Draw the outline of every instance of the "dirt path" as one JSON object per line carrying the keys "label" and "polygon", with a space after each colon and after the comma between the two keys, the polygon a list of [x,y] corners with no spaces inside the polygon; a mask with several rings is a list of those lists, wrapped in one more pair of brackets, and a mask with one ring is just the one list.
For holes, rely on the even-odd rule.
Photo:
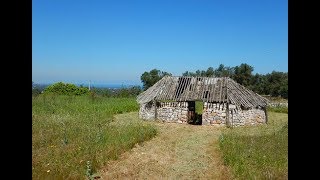
{"label": "dirt path", "polygon": [[[222,163],[221,155],[218,149],[218,138],[221,132],[220,128],[207,126],[198,126],[182,124],[151,122],[158,127],[159,133],[156,137],[149,141],[145,142],[140,146],[138,145],[131,150],[123,154],[118,160],[109,162],[107,166],[100,171],[101,179],[231,179],[229,171]],[[131,121],[136,120],[138,116],[136,112],[132,113],[122,114],[116,116],[116,121]]]}

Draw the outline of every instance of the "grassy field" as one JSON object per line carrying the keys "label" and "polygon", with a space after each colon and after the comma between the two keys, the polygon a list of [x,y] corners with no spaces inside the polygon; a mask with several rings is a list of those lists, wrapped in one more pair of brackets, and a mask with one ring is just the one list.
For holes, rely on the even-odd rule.
{"label": "grassy field", "polygon": [[[125,152],[118,160],[110,161],[99,173],[103,179],[189,179],[231,179],[231,177],[227,166],[225,166],[219,150],[219,136],[221,132],[221,128],[209,126],[197,126],[188,124],[170,123],[165,123],[157,121],[144,121],[145,123],[149,123],[155,125],[158,131],[157,136],[146,142],[144,142],[142,146],[138,145],[129,151]],[[138,118],[138,112],[132,112],[130,113],[120,114],[115,116],[115,123],[119,122],[132,121]]]}
{"label": "grassy field", "polygon": [[135,144],[140,143],[155,136],[157,132],[155,128],[151,125],[136,121],[124,123],[112,123],[114,114],[118,114],[133,111],[137,111],[139,108],[134,98],[105,98],[85,96],[66,96],[42,95],[32,98],[32,179],[84,179],[92,175],[109,160],[116,159],[125,151],[132,148]]}
{"label": "grassy field", "polygon": [[220,148],[223,154],[225,163],[231,167],[236,178],[239,179],[288,179],[288,114],[284,113],[268,112],[269,117],[269,121],[268,125],[264,125],[253,127],[239,127],[231,129],[225,129],[219,139]]}
{"label": "grassy field", "polygon": [[274,112],[283,113],[287,113],[288,115],[288,107],[280,106],[270,107],[268,106],[267,108],[268,112]]}

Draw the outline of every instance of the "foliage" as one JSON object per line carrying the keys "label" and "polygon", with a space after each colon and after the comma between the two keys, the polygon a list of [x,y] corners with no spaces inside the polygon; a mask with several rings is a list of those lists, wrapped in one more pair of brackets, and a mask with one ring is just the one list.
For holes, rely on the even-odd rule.
{"label": "foliage", "polygon": [[163,71],[161,71],[157,69],[153,69],[149,72],[145,72],[142,74],[140,78],[143,84],[143,86],[144,90],[145,90],[152,86],[153,85],[162,78],[167,75],[171,76],[171,74]]}
{"label": "foliage", "polygon": [[288,107],[282,106],[274,106],[272,107],[268,106],[267,109],[268,111],[273,112],[284,113],[288,114]]}
{"label": "foliage", "polygon": [[253,67],[245,63],[243,63],[238,66],[232,67],[227,67],[222,64],[221,63],[217,69],[213,69],[213,67],[209,67],[206,71],[202,70],[198,70],[194,72],[187,71],[181,74],[184,76],[190,76],[197,77],[195,76],[208,77],[229,77],[248,88],[259,94],[270,95],[273,97],[279,96],[283,98],[288,99],[288,72],[280,72],[274,71],[265,75],[260,74],[256,73],[254,76],[252,73],[254,69]]}
{"label": "foliage", "polygon": [[89,93],[89,89],[85,87],[77,87],[76,85],[68,83],[58,82],[59,83],[55,83],[45,88],[44,92],[47,93],[53,93],[59,95],[84,95]]}
{"label": "foliage", "polygon": [[92,88],[92,90],[90,90],[96,94],[96,96],[107,97],[119,97],[123,98],[128,97],[135,97],[141,93],[142,91],[142,90],[140,86],[132,86],[132,87],[116,89],[100,88]]}
{"label": "foliage", "polygon": [[240,66],[236,66],[234,69],[234,73],[232,77],[235,81],[244,86],[246,86],[250,85],[250,81],[251,79],[252,73],[254,69],[253,67],[245,63],[243,65],[243,62]]}
{"label": "foliage", "polygon": [[269,119],[268,124],[252,127],[239,127],[231,129],[225,129],[219,139],[219,143],[225,163],[231,167],[237,179],[288,179],[288,114],[269,112]]}
{"label": "foliage", "polygon": [[195,101],[195,112],[198,114],[202,114],[203,113],[203,109],[204,103],[201,101]]}
{"label": "foliage", "polygon": [[[132,148],[135,144],[140,143],[153,137],[156,135],[156,128],[139,120],[125,122],[115,122],[113,116],[115,114],[133,111],[137,111],[139,108],[135,98],[108,98],[95,96],[93,101],[91,96],[72,96],[48,94],[44,93],[32,99],[32,175],[33,179],[83,179],[86,177],[94,177],[96,171],[111,159],[116,159],[125,151]],[[90,163],[87,167],[88,160]]]}

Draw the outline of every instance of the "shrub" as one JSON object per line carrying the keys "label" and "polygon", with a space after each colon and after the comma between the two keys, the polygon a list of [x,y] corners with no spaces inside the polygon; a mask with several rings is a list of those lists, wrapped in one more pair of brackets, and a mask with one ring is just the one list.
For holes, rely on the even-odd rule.
{"label": "shrub", "polygon": [[47,93],[53,93],[59,95],[84,95],[89,93],[89,92],[88,88],[82,87],[77,87],[76,85],[67,83],[59,82],[54,84],[53,84],[45,88],[44,92]]}

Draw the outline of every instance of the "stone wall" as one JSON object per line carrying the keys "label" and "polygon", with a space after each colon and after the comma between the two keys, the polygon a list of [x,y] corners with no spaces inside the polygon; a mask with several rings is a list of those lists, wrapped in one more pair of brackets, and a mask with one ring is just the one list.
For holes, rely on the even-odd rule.
{"label": "stone wall", "polygon": [[[265,113],[263,109],[259,109],[253,108],[254,109],[243,110],[239,108],[236,108],[236,106],[230,103],[229,108],[229,120],[232,126],[251,125],[265,123],[266,118],[265,117]],[[202,116],[202,124],[205,125],[215,125],[217,126],[222,125],[226,125],[226,120],[227,116],[226,109],[227,104],[225,103],[209,103],[205,102],[204,104],[204,108]]]}
{"label": "stone wall", "polygon": [[233,126],[248,125],[253,125],[265,123],[266,121],[265,113],[263,109],[259,109],[253,108],[254,109],[244,110],[239,110],[235,109],[231,112],[230,113],[230,119]]}
{"label": "stone wall", "polygon": [[151,100],[151,102],[143,104],[140,105],[139,116],[139,118],[147,120],[154,120],[155,118],[155,105]]}
{"label": "stone wall", "polygon": [[204,104],[202,116],[202,124],[205,125],[225,125],[226,123],[226,103],[221,104],[217,103],[210,103],[204,102]]}
{"label": "stone wall", "polygon": [[[168,122],[187,123],[188,106],[188,102],[158,102],[157,105],[157,119]],[[154,120],[155,118],[155,106],[153,102],[148,102],[150,103],[143,104],[140,106],[139,115],[140,118],[148,120]]]}
{"label": "stone wall", "polygon": [[157,115],[158,119],[164,121],[168,122],[187,123],[188,107],[188,103],[186,102],[161,102],[160,105],[157,110]]}
{"label": "stone wall", "polygon": [[[188,119],[188,102],[158,102],[157,105],[157,119],[168,122],[187,123]],[[266,122],[265,113],[263,109],[257,108],[245,110],[238,108],[234,104],[229,104],[229,119],[232,126],[252,125],[264,123]],[[204,102],[202,117],[202,125],[213,125],[215,126],[226,125],[226,120],[227,116],[226,109],[227,103],[210,103]],[[152,102],[140,105],[139,116],[140,118],[148,120],[155,120],[155,104]]]}

